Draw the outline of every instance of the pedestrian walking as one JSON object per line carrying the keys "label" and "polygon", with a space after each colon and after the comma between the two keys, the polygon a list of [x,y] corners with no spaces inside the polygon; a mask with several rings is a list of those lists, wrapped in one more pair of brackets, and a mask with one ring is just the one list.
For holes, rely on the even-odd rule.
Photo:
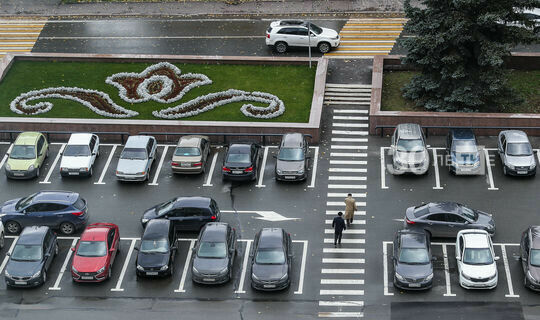
{"label": "pedestrian walking", "polygon": [[343,218],[342,217],[343,213],[340,211],[339,213],[338,211],[338,216],[334,218],[332,222],[332,226],[334,229],[334,245],[336,248],[337,244],[341,244],[342,234],[343,231],[346,230],[345,222]]}
{"label": "pedestrian walking", "polygon": [[354,198],[353,198],[351,193],[349,193],[345,199],[345,206],[346,204],[345,211],[345,219],[347,222],[347,227],[349,227],[353,222],[354,214],[357,209],[356,203]]}

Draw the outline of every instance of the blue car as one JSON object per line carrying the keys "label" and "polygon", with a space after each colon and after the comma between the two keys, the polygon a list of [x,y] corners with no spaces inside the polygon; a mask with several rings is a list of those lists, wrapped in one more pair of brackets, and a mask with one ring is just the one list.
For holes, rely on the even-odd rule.
{"label": "blue car", "polygon": [[447,142],[446,151],[449,158],[447,161],[450,173],[458,175],[475,175],[482,174],[481,157],[477,144],[476,137],[471,129],[451,129],[447,137]]}
{"label": "blue car", "polygon": [[82,228],[87,224],[89,216],[87,202],[78,193],[67,191],[41,191],[25,197],[7,201],[0,207],[0,218],[7,231],[12,234],[18,234],[25,226],[47,226],[53,229],[59,229],[63,234],[70,235]]}

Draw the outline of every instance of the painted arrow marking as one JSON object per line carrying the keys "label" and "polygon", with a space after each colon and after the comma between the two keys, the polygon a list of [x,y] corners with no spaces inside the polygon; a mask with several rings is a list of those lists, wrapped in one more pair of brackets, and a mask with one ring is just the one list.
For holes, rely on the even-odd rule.
{"label": "painted arrow marking", "polygon": [[228,213],[249,214],[256,214],[260,216],[261,217],[252,217],[255,219],[277,222],[278,221],[300,220],[300,218],[289,218],[282,215],[274,211],[241,211],[225,210],[221,210],[222,213]]}

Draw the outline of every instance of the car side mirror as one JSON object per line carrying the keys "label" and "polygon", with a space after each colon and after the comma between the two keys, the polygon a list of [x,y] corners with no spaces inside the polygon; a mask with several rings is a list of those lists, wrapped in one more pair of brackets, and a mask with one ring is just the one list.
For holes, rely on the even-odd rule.
{"label": "car side mirror", "polygon": [[92,155],[96,155],[96,152],[92,152]]}
{"label": "car side mirror", "polygon": [[114,252],[115,250],[115,248],[111,248],[110,250],[109,248],[109,252]]}
{"label": "car side mirror", "polygon": [[7,251],[6,256],[11,256],[11,254],[12,253],[8,252]]}
{"label": "car side mirror", "polygon": [[277,155],[273,155],[272,157],[276,159],[277,159]]}
{"label": "car side mirror", "polygon": [[71,247],[71,251],[74,252],[75,252],[75,247]]}
{"label": "car side mirror", "polygon": [[44,257],[45,255],[45,257],[49,257],[52,255],[49,253],[45,253]]}
{"label": "car side mirror", "polygon": [[174,245],[169,249],[173,250],[177,250],[177,246]]}
{"label": "car side mirror", "polygon": [[529,260],[525,257],[521,257],[522,260],[526,262]]}
{"label": "car side mirror", "polygon": [[437,257],[433,256],[431,259],[431,261],[437,261]]}
{"label": "car side mirror", "polygon": [[494,259],[496,261],[497,261],[501,258],[499,256],[495,256]]}
{"label": "car side mirror", "polygon": [[458,256],[456,256],[456,260],[459,261],[462,259]]}
{"label": "car side mirror", "polygon": [[60,155],[63,156],[63,152],[60,152]]}
{"label": "car side mirror", "polygon": [[135,245],[134,250],[139,251],[139,247],[136,247]]}

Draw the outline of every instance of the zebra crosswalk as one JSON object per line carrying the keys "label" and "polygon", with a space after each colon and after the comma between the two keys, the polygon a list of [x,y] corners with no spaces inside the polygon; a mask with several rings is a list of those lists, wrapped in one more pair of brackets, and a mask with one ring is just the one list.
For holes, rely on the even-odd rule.
{"label": "zebra crosswalk", "polygon": [[0,59],[9,53],[18,53],[31,52],[33,47],[46,23],[47,19],[34,19],[30,20],[12,19],[0,19]]}
{"label": "zebra crosswalk", "polygon": [[[356,84],[327,84],[325,92],[325,104],[332,108],[332,131],[331,135],[327,201],[326,203],[324,236],[318,314],[318,318],[362,318],[364,314],[365,249],[367,193],[365,192],[366,184],[368,139],[367,135],[369,106],[371,94],[371,86]],[[338,211],[344,211],[345,206],[344,200],[348,193],[352,193],[358,208],[352,225],[344,231],[341,245],[334,246],[332,218],[336,216]],[[341,130],[349,127],[353,130]]]}
{"label": "zebra crosswalk", "polygon": [[339,47],[325,55],[331,58],[354,58],[371,57],[375,55],[385,55],[389,54],[402,31],[407,19],[401,18],[373,18],[369,19],[349,19],[340,32],[341,41]]}

